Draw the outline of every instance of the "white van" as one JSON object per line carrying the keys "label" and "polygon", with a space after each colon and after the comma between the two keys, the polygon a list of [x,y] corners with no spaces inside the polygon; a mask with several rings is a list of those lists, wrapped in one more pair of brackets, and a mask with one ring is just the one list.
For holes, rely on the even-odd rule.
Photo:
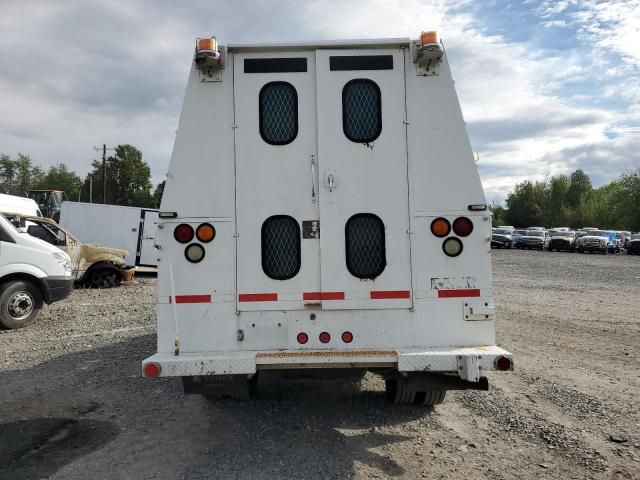
{"label": "white van", "polygon": [[0,326],[11,329],[27,326],[37,318],[44,302],[49,304],[67,297],[72,292],[74,279],[69,256],[64,252],[50,244],[24,233],[20,233],[4,216],[0,214]]}
{"label": "white van", "polygon": [[426,32],[419,40],[393,39],[218,46],[215,38],[198,39],[159,215],[156,237],[159,269],[157,316],[158,353],[142,362],[145,376],[182,376],[186,393],[199,392],[212,396],[247,397],[259,372],[265,369],[349,369],[379,373],[385,380],[390,401],[433,405],[442,402],[447,389],[488,389],[486,371],[513,369],[511,353],[495,345],[495,317],[490,260],[491,220],[443,48],[434,32]]}
{"label": "white van", "polygon": [[43,216],[36,202],[32,199],[26,197],[22,197],[4,194],[0,194],[0,212],[13,213],[29,216]]}

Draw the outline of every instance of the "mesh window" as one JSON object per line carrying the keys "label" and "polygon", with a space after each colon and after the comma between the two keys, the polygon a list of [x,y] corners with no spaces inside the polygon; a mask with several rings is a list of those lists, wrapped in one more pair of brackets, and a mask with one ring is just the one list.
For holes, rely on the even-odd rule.
{"label": "mesh window", "polygon": [[374,278],[380,275],[383,271],[386,265],[385,250],[385,241],[384,224],[380,218],[372,214],[358,214],[353,216],[347,221],[345,229],[346,241],[346,260],[347,268],[351,274],[359,278]]}
{"label": "mesh window", "polygon": [[259,95],[259,123],[260,133],[263,139],[268,143],[272,145],[284,145],[290,143],[296,138],[298,130],[298,108],[297,93],[295,89],[291,84],[284,82],[270,82],[261,89]]}
{"label": "mesh window", "polygon": [[262,265],[264,273],[270,278],[278,280],[285,280],[293,278],[298,272],[301,266],[301,239],[300,228],[296,220],[292,217],[280,215],[270,217],[263,223],[261,235],[262,249]]}
{"label": "mesh window", "polygon": [[344,86],[342,94],[343,112],[343,130],[347,138],[352,141],[361,143],[372,142],[380,135],[382,126],[381,105],[381,96],[380,89],[376,83],[370,80],[364,79],[356,79],[350,81]]}

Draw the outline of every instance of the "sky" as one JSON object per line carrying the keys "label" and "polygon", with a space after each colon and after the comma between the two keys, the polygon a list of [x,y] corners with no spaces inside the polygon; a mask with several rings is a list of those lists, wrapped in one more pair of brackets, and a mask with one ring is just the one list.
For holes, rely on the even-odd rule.
{"label": "sky", "polygon": [[501,202],[516,183],[584,169],[596,187],[607,183],[626,171],[640,167],[640,0],[503,0],[325,0],[321,1],[127,0],[0,0],[0,152],[14,156],[19,152],[30,155],[35,164],[45,167],[63,162],[84,176],[97,155],[93,147],[130,143],[141,149],[151,168],[154,184],[163,179],[168,167],[196,37],[216,35],[220,43],[321,40],[342,38],[417,37],[422,30],[437,30],[443,40],[488,201]]}

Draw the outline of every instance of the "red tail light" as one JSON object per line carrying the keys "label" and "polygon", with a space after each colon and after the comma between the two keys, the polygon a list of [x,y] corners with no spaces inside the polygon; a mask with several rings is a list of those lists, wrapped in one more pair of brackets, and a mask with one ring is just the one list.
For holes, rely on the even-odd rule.
{"label": "red tail light", "polygon": [[147,363],[144,367],[143,371],[145,376],[150,378],[154,378],[159,376],[161,372],[161,368],[159,364],[151,362],[152,363]]}
{"label": "red tail light", "polygon": [[194,237],[194,232],[193,228],[189,225],[184,223],[178,225],[174,230],[174,236],[175,240],[181,243],[187,243],[191,241]]}
{"label": "red tail light", "polygon": [[500,371],[506,371],[511,370],[512,366],[512,362],[510,358],[503,356],[496,358],[495,363],[496,369]]}
{"label": "red tail light", "polygon": [[308,336],[306,333],[302,332],[297,335],[297,339],[298,343],[302,344],[306,344],[308,341]]}
{"label": "red tail light", "polygon": [[353,335],[351,332],[347,331],[346,331],[342,333],[342,341],[345,343],[351,343],[353,340]]}
{"label": "red tail light", "polygon": [[465,237],[472,233],[473,229],[473,224],[469,218],[465,217],[458,217],[453,223],[453,230],[456,235],[463,237]]}
{"label": "red tail light", "polygon": [[322,332],[319,336],[319,338],[320,342],[325,343],[329,343],[329,342],[331,338],[329,333],[327,332]]}

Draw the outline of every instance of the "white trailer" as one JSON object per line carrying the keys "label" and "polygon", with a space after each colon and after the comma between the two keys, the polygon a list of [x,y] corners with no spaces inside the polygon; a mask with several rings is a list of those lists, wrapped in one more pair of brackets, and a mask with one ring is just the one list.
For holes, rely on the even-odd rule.
{"label": "white trailer", "polygon": [[394,39],[218,46],[214,38],[196,40],[196,48],[161,207],[156,241],[159,249],[157,353],[141,363],[144,376],[182,377],[186,393],[199,392],[214,396],[248,396],[261,369],[342,368],[373,371],[385,377],[388,397],[397,403],[438,404],[449,389],[487,389],[486,371],[513,369],[512,354],[495,345],[495,319],[490,260],[491,220],[444,51],[434,32],[427,32],[418,40]]}
{"label": "white trailer", "polygon": [[158,219],[158,210],[152,209],[114,205],[64,201],[61,206],[60,225],[74,234],[81,242],[106,246],[125,250],[129,253],[125,259],[127,266],[146,267],[157,267],[157,251],[154,247],[156,227]]}

